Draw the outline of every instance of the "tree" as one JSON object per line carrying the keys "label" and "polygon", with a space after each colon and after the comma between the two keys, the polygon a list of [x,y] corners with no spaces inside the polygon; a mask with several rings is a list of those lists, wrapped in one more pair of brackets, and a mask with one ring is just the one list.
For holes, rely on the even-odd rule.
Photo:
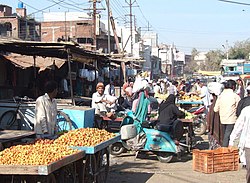
{"label": "tree", "polygon": [[250,46],[250,39],[246,39],[248,40],[236,42],[234,46],[233,47],[229,49],[229,58],[232,59],[244,59],[249,60]]}
{"label": "tree", "polygon": [[213,51],[209,51],[206,55],[205,63],[202,65],[201,70],[212,71],[219,71],[220,69],[220,64],[223,57],[223,53],[219,50],[211,50]]}
{"label": "tree", "polygon": [[191,54],[191,60],[187,62],[184,68],[184,73],[187,74],[193,74],[193,73],[198,71],[199,69],[196,62],[194,58],[196,57],[194,56],[196,56],[200,53],[196,50],[198,49],[193,48]]}

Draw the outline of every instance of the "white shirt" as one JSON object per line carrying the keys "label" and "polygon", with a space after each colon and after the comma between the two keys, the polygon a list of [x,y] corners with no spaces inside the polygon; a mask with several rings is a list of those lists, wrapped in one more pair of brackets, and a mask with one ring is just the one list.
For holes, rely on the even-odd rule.
{"label": "white shirt", "polygon": [[207,107],[211,105],[211,101],[210,94],[207,87],[205,86],[203,86],[200,91],[200,97],[202,98],[203,104]]}
{"label": "white shirt", "polygon": [[50,135],[54,135],[56,131],[57,113],[57,107],[56,100],[54,99],[51,101],[47,93],[45,93],[45,95],[38,97],[36,101],[35,114],[35,123],[34,127],[36,134],[40,135],[46,133],[47,133]]}
{"label": "white shirt", "polygon": [[161,87],[160,86],[156,84],[154,87],[154,93],[161,93]]}
{"label": "white shirt", "polygon": [[97,92],[95,92],[94,94],[93,92],[92,98],[92,102],[91,107],[94,108],[98,108],[98,104],[96,103],[98,103],[102,100],[107,100],[107,99],[105,94],[101,95]]}
{"label": "white shirt", "polygon": [[109,84],[105,86],[104,94],[108,95],[115,96],[115,90],[114,85],[111,85]]}
{"label": "white shirt", "polygon": [[244,149],[246,146],[246,148],[250,148],[250,115],[249,110],[250,112],[250,106],[248,106],[244,108],[243,109],[235,124],[234,128],[230,136],[230,138],[229,145],[232,146],[234,145],[234,141],[238,138],[240,137],[239,146],[239,148]]}

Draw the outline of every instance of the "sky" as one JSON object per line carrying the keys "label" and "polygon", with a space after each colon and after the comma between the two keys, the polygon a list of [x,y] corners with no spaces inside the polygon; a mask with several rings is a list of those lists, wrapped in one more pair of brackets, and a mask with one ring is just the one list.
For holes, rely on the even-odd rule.
{"label": "sky", "polygon": [[[250,2],[247,0],[235,0],[234,2],[244,3],[249,5],[244,5],[220,1],[218,0],[132,0],[133,5],[132,12],[135,16],[136,28],[141,27],[142,33],[143,35],[147,32],[156,32],[159,38],[158,43],[170,44],[174,44],[178,50],[190,54],[193,48],[195,48],[200,51],[220,50],[226,52],[226,49],[232,47],[237,41],[244,41],[250,38]],[[38,21],[42,21],[42,12],[49,12],[82,11],[88,13],[92,5],[88,0],[22,0],[22,1],[26,7],[28,14],[32,14]],[[118,24],[128,26],[129,17],[127,16],[129,13],[129,9],[128,5],[130,0],[110,0],[111,9],[114,17]],[[11,6],[14,12],[18,4],[19,0],[0,0],[0,4],[5,4]],[[107,20],[107,14],[105,10],[98,10],[103,20]],[[98,4],[97,9],[106,8],[105,0],[103,0]]]}

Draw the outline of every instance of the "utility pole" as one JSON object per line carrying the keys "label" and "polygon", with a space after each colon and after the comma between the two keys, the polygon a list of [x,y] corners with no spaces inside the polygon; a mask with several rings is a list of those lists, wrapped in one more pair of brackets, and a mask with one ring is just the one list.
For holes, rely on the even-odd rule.
{"label": "utility pole", "polygon": [[92,34],[93,40],[94,49],[95,51],[97,47],[96,46],[96,0],[93,0],[93,36]]}
{"label": "utility pole", "polygon": [[229,52],[228,54],[229,50],[228,46],[229,48],[228,44],[228,40],[226,40],[226,45],[222,45],[223,49],[224,48],[226,52],[226,58],[228,62],[229,56]]}
{"label": "utility pole", "polygon": [[110,0],[106,0],[107,7],[108,13],[108,53],[109,55],[111,51],[111,47],[110,43],[111,45],[110,40]]}
{"label": "utility pole", "polygon": [[65,10],[65,36],[64,34],[65,38],[64,39],[66,43],[67,37],[67,20],[66,15],[67,15]]}
{"label": "utility pole", "polygon": [[170,60],[169,58],[171,65],[171,72],[170,70],[171,74],[171,78],[173,81],[174,73],[174,56],[173,51],[174,45],[173,43],[170,47],[170,54],[169,52],[170,55],[169,56]]}
{"label": "utility pole", "polygon": [[97,47],[96,44],[97,39],[96,34],[96,20],[97,10],[106,10],[103,8],[97,9],[97,1],[99,4],[100,0],[91,0],[89,1],[93,1],[93,8],[91,9],[83,9],[86,10],[93,10],[92,17],[93,25],[92,29],[93,28],[92,34],[93,42],[94,49],[95,51]]}
{"label": "utility pole", "polygon": [[131,53],[133,56],[133,18],[132,9],[133,5],[135,2],[135,0],[132,2],[132,0],[129,0],[129,2],[126,0],[125,1],[129,6],[130,12],[128,16],[130,17],[130,22],[129,20],[130,26],[130,32],[131,46]]}
{"label": "utility pole", "polygon": [[[109,6],[109,0],[106,0],[106,2],[108,9],[109,17],[108,15],[109,19],[108,24],[111,23],[112,28],[113,32],[116,45],[117,49],[119,54],[122,53],[122,58],[123,56],[123,50],[120,48],[119,41],[115,25],[115,22],[113,17],[112,12]],[[121,70],[123,74],[124,82],[126,82],[126,67],[124,62],[121,62]],[[109,43],[108,47],[109,45],[110,47],[110,40],[109,38],[108,44]],[[111,25],[108,26],[109,30],[109,35],[110,33],[110,28],[109,26]],[[109,37],[110,38],[110,34]]]}

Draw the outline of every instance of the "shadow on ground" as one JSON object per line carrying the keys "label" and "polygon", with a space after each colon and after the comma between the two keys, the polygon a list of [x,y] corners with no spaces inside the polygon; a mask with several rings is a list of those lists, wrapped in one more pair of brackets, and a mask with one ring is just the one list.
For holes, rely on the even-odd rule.
{"label": "shadow on ground", "polygon": [[111,173],[110,171],[108,178],[107,183],[144,183],[148,181],[154,174],[150,173],[146,173],[132,172],[116,172],[112,171]]}

